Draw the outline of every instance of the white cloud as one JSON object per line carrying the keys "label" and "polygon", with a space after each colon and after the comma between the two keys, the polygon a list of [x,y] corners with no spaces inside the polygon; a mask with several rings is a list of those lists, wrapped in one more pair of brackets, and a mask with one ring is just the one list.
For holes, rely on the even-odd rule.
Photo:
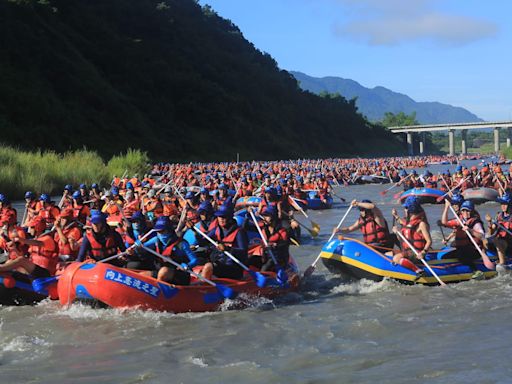
{"label": "white cloud", "polygon": [[405,42],[420,40],[428,40],[446,45],[464,45],[478,40],[495,36],[498,30],[497,25],[491,22],[461,15],[455,15],[434,11],[433,6],[436,0],[335,0],[339,3],[349,7],[353,14],[353,19],[344,24],[335,24],[333,29],[336,36],[348,38],[366,42],[372,45],[394,45]]}

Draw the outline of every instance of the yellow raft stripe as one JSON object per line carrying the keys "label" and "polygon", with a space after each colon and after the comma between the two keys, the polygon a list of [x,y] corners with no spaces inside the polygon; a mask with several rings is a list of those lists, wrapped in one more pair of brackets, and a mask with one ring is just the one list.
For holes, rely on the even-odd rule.
{"label": "yellow raft stripe", "polygon": [[[361,262],[348,257],[332,253],[325,252],[321,251],[321,258],[328,259],[332,259],[374,274],[380,276],[409,281],[414,281],[415,277],[414,275],[386,270],[380,269]],[[473,273],[464,273],[462,274],[455,274],[439,276],[443,282],[466,280],[470,280]],[[427,284],[438,283],[436,277],[422,277],[416,282]],[[497,273],[494,271],[483,272],[486,277],[494,277]]]}

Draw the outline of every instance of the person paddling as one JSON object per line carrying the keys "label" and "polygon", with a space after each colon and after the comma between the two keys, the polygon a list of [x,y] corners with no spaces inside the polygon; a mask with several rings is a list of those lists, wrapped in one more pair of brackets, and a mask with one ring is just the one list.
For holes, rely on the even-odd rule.
{"label": "person paddling", "polygon": [[466,230],[473,236],[479,247],[482,246],[485,235],[483,224],[478,213],[475,209],[474,203],[470,201],[466,201],[461,204],[459,213],[457,213],[464,224],[462,227],[457,219],[448,220],[448,211],[451,203],[445,199],[445,206],[443,212],[441,221],[443,226],[454,229],[455,233],[455,240],[453,245],[456,249],[456,253],[457,257],[463,264],[468,266],[472,272],[472,279],[483,279],[484,275],[482,271],[478,270],[474,262],[481,257],[479,250],[473,244],[467,235]]}
{"label": "person paddling", "polygon": [[[405,238],[414,248],[418,255],[408,246],[406,242],[402,242],[402,251],[393,255],[393,262],[402,266],[414,272],[417,280],[425,275],[425,271],[414,263],[418,259],[423,259],[432,243],[429,226],[426,215],[418,200],[415,196],[409,196],[405,201],[403,205],[406,212],[406,217],[401,219],[394,208],[392,213],[396,220],[402,227],[400,231]],[[394,226],[393,231],[398,230]]]}
{"label": "person paddling", "polygon": [[486,220],[488,224],[489,231],[488,234],[491,238],[492,243],[496,246],[499,262],[496,266],[497,271],[502,271],[505,269],[506,259],[506,251],[512,249],[512,195],[509,193],[505,193],[502,197],[497,199],[497,202],[500,203],[501,211],[497,214],[494,222],[489,214],[486,215]]}
{"label": "person paddling", "polygon": [[350,205],[358,208],[360,212],[360,216],[357,221],[348,227],[343,227],[339,229],[335,228],[333,232],[335,234],[339,232],[344,233],[349,233],[357,230],[361,230],[364,242],[369,245],[390,250],[393,248],[396,239],[389,233],[388,224],[379,208],[369,200],[365,199],[360,202],[353,200]]}

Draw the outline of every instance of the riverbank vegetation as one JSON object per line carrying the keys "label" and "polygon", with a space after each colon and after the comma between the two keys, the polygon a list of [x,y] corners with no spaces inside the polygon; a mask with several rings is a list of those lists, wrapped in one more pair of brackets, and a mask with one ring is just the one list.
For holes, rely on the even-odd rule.
{"label": "riverbank vegetation", "polygon": [[80,183],[86,183],[89,187],[93,182],[105,187],[110,185],[113,175],[122,175],[125,171],[130,175],[138,174],[142,177],[149,168],[149,159],[146,153],[139,150],[129,150],[123,154],[116,155],[106,162],[96,152],[84,149],[66,152],[62,154],[51,151],[23,151],[19,149],[7,146],[0,146],[0,192],[12,199],[18,199],[23,197],[24,192],[29,190],[38,193],[49,193],[56,194],[62,192],[64,186],[71,183],[76,189]]}

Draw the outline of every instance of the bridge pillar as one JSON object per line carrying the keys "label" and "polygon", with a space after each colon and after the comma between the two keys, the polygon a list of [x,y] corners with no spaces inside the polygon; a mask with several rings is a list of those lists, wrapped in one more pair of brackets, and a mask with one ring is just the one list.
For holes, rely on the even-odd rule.
{"label": "bridge pillar", "polygon": [[414,155],[413,138],[413,133],[411,132],[407,132],[407,147],[408,153],[410,156]]}
{"label": "bridge pillar", "polygon": [[422,155],[424,154],[425,150],[426,136],[425,132],[422,132],[418,135],[420,136],[419,147],[419,154]]}
{"label": "bridge pillar", "polygon": [[498,154],[500,149],[499,134],[500,127],[495,127],[494,130],[494,150],[496,154]]}
{"label": "bridge pillar", "polygon": [[449,140],[449,153],[452,157],[455,153],[454,146],[454,134],[455,130],[454,129],[450,129],[448,132]]}
{"label": "bridge pillar", "polygon": [[508,131],[506,143],[507,148],[511,146],[512,127],[508,127],[507,130]]}
{"label": "bridge pillar", "polygon": [[461,153],[465,155],[466,153],[467,155],[467,130],[461,130]]}

